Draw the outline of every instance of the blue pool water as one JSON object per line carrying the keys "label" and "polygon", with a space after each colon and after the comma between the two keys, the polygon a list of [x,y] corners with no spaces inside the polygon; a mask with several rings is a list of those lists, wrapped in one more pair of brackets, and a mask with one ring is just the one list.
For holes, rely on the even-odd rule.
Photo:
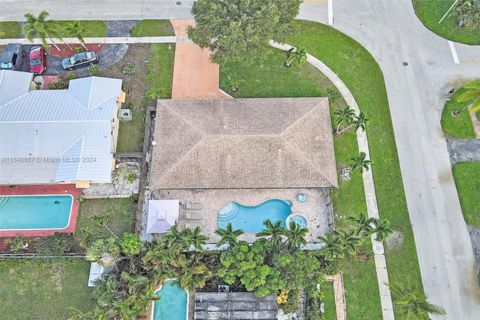
{"label": "blue pool water", "polygon": [[278,199],[272,199],[256,206],[244,206],[235,202],[231,202],[217,213],[218,228],[225,228],[231,222],[233,229],[240,229],[245,232],[254,233],[258,232],[264,229],[263,221],[270,219],[274,223],[278,221],[282,221],[282,225],[284,228],[287,217],[291,214],[291,202]]}
{"label": "blue pool water", "polygon": [[301,215],[291,215],[287,218],[286,223],[288,227],[292,221],[293,222],[297,224],[302,228],[306,228],[307,226],[307,221],[305,217]]}
{"label": "blue pool water", "polygon": [[48,195],[44,196],[0,196],[0,230],[57,229],[62,229],[68,226],[73,199],[71,195]]}
{"label": "blue pool water", "polygon": [[154,293],[161,298],[154,302],[153,317],[154,320],[187,320],[188,296],[187,291],[180,287],[176,280],[166,280],[160,290]]}

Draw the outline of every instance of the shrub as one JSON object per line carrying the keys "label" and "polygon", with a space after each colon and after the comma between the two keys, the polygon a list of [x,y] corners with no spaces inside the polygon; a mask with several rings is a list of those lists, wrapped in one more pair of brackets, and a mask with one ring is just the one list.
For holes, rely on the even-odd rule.
{"label": "shrub", "polygon": [[65,233],[56,233],[53,235],[48,237],[40,238],[35,241],[35,251],[42,255],[62,255],[70,250],[73,244],[73,235]]}
{"label": "shrub", "polygon": [[136,70],[135,64],[131,63],[127,63],[124,67],[122,71],[123,74],[131,75],[135,74]]}
{"label": "shrub", "polygon": [[4,242],[9,246],[9,250],[15,253],[24,250],[24,241],[22,237],[20,236],[18,236],[12,239],[8,239]]}
{"label": "shrub", "polygon": [[98,66],[94,64],[95,65],[90,65],[88,69],[89,71],[90,76],[99,76],[100,74],[100,70]]}
{"label": "shrub", "polygon": [[126,256],[130,256],[137,255],[139,254],[142,248],[142,243],[137,235],[130,233],[124,233],[121,240],[120,241],[120,246],[122,251]]}
{"label": "shrub", "polygon": [[135,182],[137,178],[137,175],[132,171],[131,171],[127,174],[126,179],[126,181],[131,184]]}
{"label": "shrub", "polygon": [[282,304],[279,305],[280,309],[286,314],[295,312],[298,309],[299,305],[300,294],[299,290],[290,290],[288,293],[288,297],[286,302]]}
{"label": "shrub", "polygon": [[137,204],[139,199],[139,195],[137,194],[132,194],[129,198],[129,199],[132,203]]}

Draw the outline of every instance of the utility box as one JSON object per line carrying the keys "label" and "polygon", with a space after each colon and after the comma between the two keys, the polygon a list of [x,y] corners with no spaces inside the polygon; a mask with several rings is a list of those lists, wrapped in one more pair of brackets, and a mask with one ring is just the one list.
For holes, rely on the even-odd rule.
{"label": "utility box", "polygon": [[130,109],[120,109],[118,118],[119,118],[120,121],[127,122],[132,120],[132,110]]}

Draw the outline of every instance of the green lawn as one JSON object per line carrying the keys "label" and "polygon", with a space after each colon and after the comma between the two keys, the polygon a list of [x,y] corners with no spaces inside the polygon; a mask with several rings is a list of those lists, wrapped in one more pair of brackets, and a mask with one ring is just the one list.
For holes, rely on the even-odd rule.
{"label": "green lawn", "polygon": [[87,285],[90,264],[82,259],[53,259],[49,260],[37,259],[9,259],[0,261],[0,318],[5,319],[40,320],[63,320],[75,314],[71,308],[87,311],[94,308],[94,301],[90,298],[91,290]]}
{"label": "green lawn", "polygon": [[[126,232],[134,232],[135,216],[135,204],[127,198],[119,198],[117,199],[87,199],[81,204],[76,227],[75,239],[78,244],[85,236],[85,228],[89,229],[97,237],[111,235],[107,229],[109,229],[118,236]],[[105,216],[104,220],[104,224],[107,228],[99,226],[96,221],[95,216]]]}
{"label": "green lawn", "polygon": [[[371,120],[367,130],[368,134],[380,216],[389,220],[393,228],[403,234],[403,243],[395,248],[386,248],[389,277],[392,282],[408,282],[421,291],[423,290],[414,240],[406,204],[384,81],[382,72],[373,57],[358,43],[349,37],[327,26],[312,22],[296,21],[297,32],[288,40],[289,44],[306,47],[307,51],[327,64],[348,86],[360,107]],[[231,69],[231,74],[236,74],[241,78],[240,89],[234,96],[244,97],[303,96],[325,95],[326,87],[321,87],[321,83],[325,83],[324,77],[319,75],[316,70],[311,70],[309,66],[293,67],[287,71],[282,65],[284,54],[280,52],[268,62],[262,59],[252,68],[244,68],[237,66]],[[380,319],[380,307],[377,283],[372,259],[367,262],[347,261],[345,268],[345,287],[347,291],[347,313],[354,319]],[[333,192],[334,206],[337,214],[343,216],[354,215],[366,210],[362,181],[359,174],[353,174],[352,180],[344,182],[340,180],[340,188]],[[346,158],[358,153],[354,134],[347,133],[339,137],[334,138],[337,167],[345,166]],[[338,108],[343,102],[336,102],[332,108]],[[222,67],[222,77],[225,78],[225,71]]]}
{"label": "green lawn", "polygon": [[[137,152],[142,151],[142,145],[144,136],[145,120],[145,108],[144,106],[141,108],[137,108],[133,110],[132,115],[132,121],[126,122],[120,122],[119,132],[118,136],[117,151],[118,153],[127,152]],[[127,108],[129,106],[124,106]]]}
{"label": "green lawn", "polygon": [[5,22],[0,22],[0,39],[16,38],[20,38],[21,36],[21,27],[19,23],[17,22],[12,22],[9,21]]}
{"label": "green lawn", "polygon": [[325,309],[324,320],[335,320],[337,319],[336,315],[335,302],[335,298],[333,286],[333,282],[326,282],[321,285],[321,289],[325,296],[323,300],[324,305]]}
{"label": "green lawn", "polygon": [[452,116],[452,111],[460,110],[465,106],[461,103],[456,103],[456,97],[463,93],[465,89],[461,88],[455,92],[455,93],[451,98],[446,104],[443,111],[441,121],[444,132],[454,137],[469,139],[471,138],[475,138],[475,134],[469,112],[466,110],[462,112],[456,117]]}
{"label": "green lawn", "polygon": [[[279,50],[271,48],[267,52],[266,56],[259,59],[254,66],[230,65],[221,69],[221,78],[225,79],[228,74],[235,74],[240,81],[238,92],[229,92],[235,97],[286,97],[327,96],[334,86],[322,73],[307,63],[300,66],[296,64],[287,69],[283,65],[286,54]],[[366,263],[357,261],[347,261],[345,269],[345,285],[347,292],[347,313],[354,319],[378,319],[381,309],[375,271],[372,260]],[[333,192],[336,214],[348,215],[366,210],[362,180],[360,174],[355,174],[350,181],[340,181],[340,189]],[[346,160],[357,152],[356,137],[351,133],[346,133],[342,135],[334,137],[334,145],[338,168],[345,166]],[[331,104],[332,111],[346,106],[344,100],[340,99]]]}
{"label": "green lawn", "polygon": [[169,20],[141,20],[134,28],[131,33],[133,37],[156,36],[175,36],[174,31],[172,26]]}
{"label": "green lawn", "polygon": [[467,224],[478,227],[480,227],[480,162],[464,162],[456,164],[453,168],[453,173],[457,189],[461,204],[463,214]]}
{"label": "green lawn", "polygon": [[470,30],[466,28],[458,28],[456,20],[451,14],[440,23],[438,23],[443,16],[455,1],[456,0],[413,0],[413,4],[416,13],[421,22],[429,29],[433,32],[444,38],[458,42],[472,45],[473,44],[480,44],[480,27]]}
{"label": "green lawn", "polygon": [[[107,26],[104,21],[96,20],[83,20],[79,23],[85,28],[85,32],[82,37],[105,37],[107,34]],[[72,20],[53,20],[52,23],[58,31],[57,31],[61,37],[69,37],[69,34],[65,31],[65,27],[73,22]]]}

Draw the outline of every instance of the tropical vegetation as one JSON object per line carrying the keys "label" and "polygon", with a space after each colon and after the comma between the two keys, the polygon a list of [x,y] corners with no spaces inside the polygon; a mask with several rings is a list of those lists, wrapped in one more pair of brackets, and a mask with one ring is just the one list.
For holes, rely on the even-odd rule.
{"label": "tropical vegetation", "polygon": [[57,29],[53,25],[52,21],[47,19],[49,13],[45,11],[41,11],[37,17],[30,13],[27,13],[24,15],[26,20],[23,26],[23,31],[28,40],[31,41],[36,37],[40,38],[42,43],[45,48],[48,48],[48,44],[47,39],[54,45],[57,50],[61,50],[53,39],[54,38],[61,39]]}
{"label": "tropical vegetation", "polygon": [[192,41],[202,48],[208,48],[213,52],[212,60],[218,64],[229,60],[253,62],[266,47],[271,39],[284,40],[292,29],[292,22],[299,12],[300,0],[259,0],[237,1],[209,0],[200,0],[193,3],[192,12],[196,22],[195,27],[189,27],[188,34]]}

